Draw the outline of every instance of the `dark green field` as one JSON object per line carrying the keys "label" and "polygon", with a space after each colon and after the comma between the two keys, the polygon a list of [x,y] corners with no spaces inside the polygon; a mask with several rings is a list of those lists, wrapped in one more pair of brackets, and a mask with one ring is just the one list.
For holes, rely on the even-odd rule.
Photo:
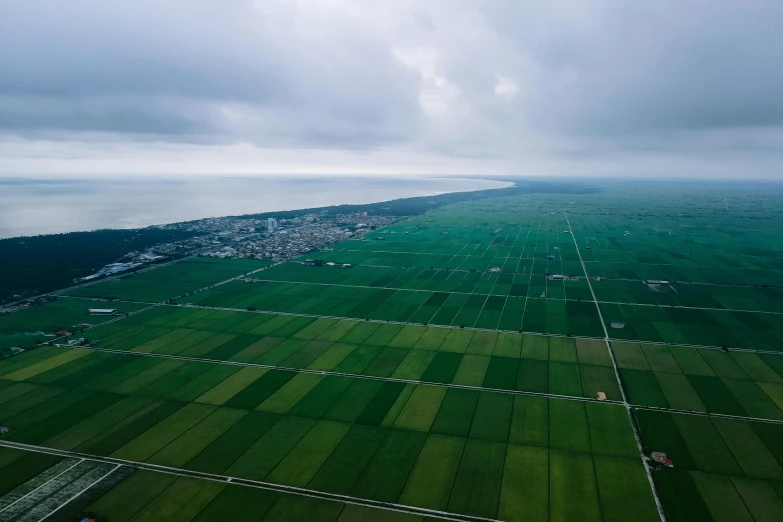
{"label": "dark green field", "polygon": [[[132,314],[78,334],[100,342],[93,348],[42,346],[0,361],[0,425],[12,427],[0,440],[0,518],[24,521],[24,505],[57,521],[88,512],[114,520],[399,521],[470,520],[547,521],[783,521],[783,194],[779,187],[691,187],[639,182],[606,184],[601,192],[586,194],[534,194],[454,203],[307,256],[337,263],[333,266],[305,266],[296,260],[272,266],[249,260],[193,259],[124,278],[74,289],[53,303],[0,318],[0,332],[9,337],[78,322],[95,297],[113,297]],[[648,469],[643,456],[665,451],[674,468]]]}

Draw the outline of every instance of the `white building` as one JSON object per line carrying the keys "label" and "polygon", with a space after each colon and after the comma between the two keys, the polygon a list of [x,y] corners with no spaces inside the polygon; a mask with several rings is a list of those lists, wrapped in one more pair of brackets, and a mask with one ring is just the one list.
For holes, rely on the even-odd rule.
{"label": "white building", "polygon": [[278,223],[276,219],[274,218],[268,218],[267,221],[267,231],[268,233],[272,233],[276,230],[278,229]]}
{"label": "white building", "polygon": [[116,309],[89,309],[89,313],[92,315],[114,315],[118,312],[117,311]]}

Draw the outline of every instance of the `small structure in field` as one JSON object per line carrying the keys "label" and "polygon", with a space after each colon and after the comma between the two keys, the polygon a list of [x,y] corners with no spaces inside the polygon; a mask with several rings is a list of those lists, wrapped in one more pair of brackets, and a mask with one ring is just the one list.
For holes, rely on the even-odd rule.
{"label": "small structure in field", "polygon": [[649,457],[647,457],[648,462],[656,464],[655,465],[659,470],[661,466],[672,468],[674,467],[673,461],[667,457],[666,453],[660,452],[652,452]]}
{"label": "small structure in field", "polygon": [[93,308],[88,310],[91,316],[92,315],[114,315],[118,314],[116,309],[103,309]]}

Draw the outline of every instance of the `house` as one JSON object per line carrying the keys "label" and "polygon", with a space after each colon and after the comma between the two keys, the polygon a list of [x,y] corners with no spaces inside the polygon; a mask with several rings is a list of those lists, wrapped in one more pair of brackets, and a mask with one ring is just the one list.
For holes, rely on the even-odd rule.
{"label": "house", "polygon": [[2,435],[8,433],[11,429],[10,427],[4,426],[0,426],[0,435]]}
{"label": "house", "polygon": [[500,273],[501,271],[500,267],[493,267],[489,269],[489,273]]}
{"label": "house", "polygon": [[610,324],[611,328],[616,329],[624,329],[625,327],[625,323],[621,322],[611,322]]}
{"label": "house", "polygon": [[547,259],[550,260],[554,260],[555,258],[556,257],[552,254],[548,254],[550,255],[547,255]]}
{"label": "house", "polygon": [[667,453],[659,452],[652,452],[648,460],[655,462],[659,464],[670,468],[674,467],[673,461],[665,454]]}
{"label": "house", "polygon": [[331,266],[330,267],[336,266],[336,263],[332,262],[328,262],[324,264],[327,266]]}

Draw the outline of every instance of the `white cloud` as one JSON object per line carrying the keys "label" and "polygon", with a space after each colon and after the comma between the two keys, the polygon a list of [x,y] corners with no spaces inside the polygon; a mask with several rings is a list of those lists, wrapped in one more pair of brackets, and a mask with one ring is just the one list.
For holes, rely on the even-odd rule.
{"label": "white cloud", "polygon": [[518,92],[518,88],[516,82],[508,78],[499,76],[496,84],[495,83],[494,91],[495,95],[502,99],[506,100],[510,100],[514,98]]}

